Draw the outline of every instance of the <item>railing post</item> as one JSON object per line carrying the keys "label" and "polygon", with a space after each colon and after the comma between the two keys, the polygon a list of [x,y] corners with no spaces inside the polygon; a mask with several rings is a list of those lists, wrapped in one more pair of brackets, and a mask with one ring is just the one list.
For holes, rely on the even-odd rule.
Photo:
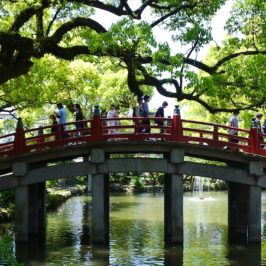
{"label": "railing post", "polygon": [[172,137],[173,141],[181,141],[182,135],[182,124],[181,119],[180,110],[178,105],[176,105],[174,111],[172,127]]}
{"label": "railing post", "polygon": [[249,137],[250,139],[251,153],[258,154],[259,152],[259,147],[260,143],[259,139],[258,128],[256,127],[254,127],[250,129],[250,135]]}
{"label": "railing post", "polygon": [[[43,137],[39,137],[41,138],[37,138],[37,143],[40,144],[45,142],[45,138]],[[42,128],[43,127],[39,127],[38,134],[38,136],[40,136],[44,134],[44,132]],[[44,149],[39,147],[35,150],[42,150]]]}
{"label": "railing post", "polygon": [[[165,133],[167,134],[171,134],[171,129],[165,129]],[[166,125],[168,126],[172,126],[172,121],[167,121]],[[171,118],[171,116],[166,117],[169,118]]]}
{"label": "railing post", "polygon": [[139,132],[140,131],[139,124],[140,123],[139,120],[135,120],[133,121],[134,125],[134,135],[136,136]]}
{"label": "railing post", "polygon": [[61,128],[60,124],[56,124],[55,126],[54,124],[55,130],[54,135],[55,133],[55,141],[58,142],[61,140],[61,135],[60,130],[61,132]]}
{"label": "railing post", "polygon": [[216,125],[214,125],[213,132],[213,140],[218,141],[219,140],[218,135],[218,126]]}
{"label": "railing post", "polygon": [[[202,138],[203,138],[203,134],[204,133],[200,132],[199,137]],[[202,141],[200,141],[199,144],[202,145],[205,143]]]}
{"label": "railing post", "polygon": [[25,148],[25,134],[22,121],[22,118],[18,118],[18,120],[16,130],[14,142],[14,154],[19,154],[24,152]]}
{"label": "railing post", "polygon": [[100,114],[100,110],[98,105],[95,105],[93,118],[92,120],[91,129],[91,133],[93,141],[101,141],[102,139],[102,124]]}

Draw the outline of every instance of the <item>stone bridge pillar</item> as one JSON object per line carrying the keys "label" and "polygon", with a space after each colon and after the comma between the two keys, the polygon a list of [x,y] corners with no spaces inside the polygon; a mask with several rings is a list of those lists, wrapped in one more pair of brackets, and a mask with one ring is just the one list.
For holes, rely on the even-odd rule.
{"label": "stone bridge pillar", "polygon": [[259,187],[230,182],[228,188],[228,234],[229,242],[255,243],[261,241],[261,188]]}
{"label": "stone bridge pillar", "polygon": [[[97,174],[97,173],[92,175],[92,242],[97,243],[103,243],[107,244],[109,241],[109,175]],[[99,164],[104,163],[105,158],[105,154],[103,150],[99,149],[93,149],[91,153],[91,163],[96,165],[96,169]]]}
{"label": "stone bridge pillar", "polygon": [[179,243],[183,243],[183,176],[179,175],[175,175],[165,174],[164,183],[165,183],[164,210],[165,208],[164,214],[165,242],[168,244]]}
{"label": "stone bridge pillar", "polygon": [[[36,235],[41,232],[45,231],[46,226],[45,207],[45,182],[30,185],[18,187],[16,188],[15,207],[15,221],[16,241],[28,241],[29,235]],[[19,179],[26,175],[27,171],[27,164],[21,162],[17,162],[12,165],[13,174]]]}
{"label": "stone bridge pillar", "polygon": [[[183,243],[183,176],[181,175],[169,174],[165,174],[164,182],[165,186],[164,203],[164,214],[165,240],[166,244]],[[178,164],[183,163],[184,159],[184,150],[175,149],[170,152],[170,159],[169,157],[171,163]]]}
{"label": "stone bridge pillar", "polygon": [[[261,187],[253,185],[248,185],[232,182],[228,182],[228,234],[229,242],[257,243],[261,242]],[[258,180],[261,175],[263,175],[263,166],[261,162],[257,161],[251,161],[248,165],[248,174],[256,180]]]}
{"label": "stone bridge pillar", "polygon": [[45,207],[45,183],[34,184],[20,187],[16,188],[16,194],[15,221],[16,241],[28,241],[29,235],[36,235],[40,233],[45,231],[46,224]]}
{"label": "stone bridge pillar", "polygon": [[[87,178],[87,189],[90,194],[92,191],[92,176],[93,175],[89,174],[87,176],[88,180]],[[88,162],[90,161],[90,157],[86,157],[88,156],[84,157],[83,156],[83,160],[84,162]]]}

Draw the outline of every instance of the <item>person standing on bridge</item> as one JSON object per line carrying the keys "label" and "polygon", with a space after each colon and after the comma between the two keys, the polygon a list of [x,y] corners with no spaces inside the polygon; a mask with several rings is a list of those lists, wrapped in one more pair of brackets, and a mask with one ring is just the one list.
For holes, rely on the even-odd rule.
{"label": "person standing on bridge", "polygon": [[[263,134],[264,133],[262,129],[261,123],[262,115],[263,117],[262,113],[257,113],[254,123],[254,125],[257,129],[258,127],[258,132],[259,134]],[[260,142],[261,141],[263,141],[264,140],[262,135],[259,135]],[[264,145],[261,145],[262,148],[264,148]]]}
{"label": "person standing on bridge", "polygon": [[132,116],[135,117],[139,117],[141,116],[142,110],[143,98],[138,98],[137,103],[137,105],[133,108],[133,112]]}
{"label": "person standing on bridge", "polygon": [[[76,104],[74,105],[75,111],[75,115],[76,121],[80,121],[84,120],[84,117],[80,104]],[[75,124],[77,130],[78,129],[83,129],[85,126],[84,122],[80,123]],[[80,133],[77,133],[77,137],[79,134]]]}
{"label": "person standing on bridge", "polygon": [[[232,127],[236,128],[240,127],[238,125],[238,120],[237,116],[239,115],[239,111],[237,110],[238,111],[234,111],[232,116],[229,119],[229,126]],[[236,129],[230,128],[229,130],[229,134],[232,135],[237,136],[238,134],[238,130]],[[239,141],[239,140],[235,138],[231,138],[231,140],[230,141],[234,143],[238,143]]]}
{"label": "person standing on bridge", "polygon": [[[148,104],[150,100],[150,96],[146,95],[143,97],[144,103],[142,105],[142,110],[141,115],[142,117],[146,117],[148,118],[150,114],[151,116],[153,113],[149,111],[149,106]],[[144,120],[146,119],[142,120],[142,125],[145,125],[150,126],[150,120]],[[142,131],[142,133],[150,133],[151,129],[149,128],[144,128]]]}
{"label": "person standing on bridge", "polygon": [[[155,117],[165,118],[164,117],[164,110],[168,105],[168,103],[169,102],[165,101],[162,103],[162,107],[161,105],[157,110],[155,114]],[[162,120],[157,120],[155,119],[155,124],[156,122],[158,126],[162,126],[164,125],[164,121]],[[164,129],[162,127],[160,130],[160,133],[164,133]]]}
{"label": "person standing on bridge", "polygon": [[52,114],[48,117],[50,118],[52,122],[51,133],[55,133],[56,131],[56,125],[58,124],[57,120],[56,115]]}
{"label": "person standing on bridge", "polygon": [[[57,106],[57,107],[59,110],[59,112],[54,114],[57,116],[55,117],[59,118],[58,124],[63,124],[67,123],[67,112],[64,108],[62,103],[58,103]],[[65,125],[60,127],[61,131],[65,131],[67,130],[67,126]],[[66,134],[62,134],[61,136],[62,138],[66,138],[69,136]]]}
{"label": "person standing on bridge", "polygon": [[[133,110],[132,117],[141,117],[142,111],[143,98],[138,98],[137,103],[137,104],[134,108],[133,106]],[[141,124],[141,120],[136,120],[134,122],[136,125],[140,125]],[[138,128],[137,131],[137,132],[141,132],[143,130]]]}
{"label": "person standing on bridge", "polygon": [[262,118],[263,114],[262,116],[262,113],[257,113],[256,117],[254,118],[252,118],[251,127],[252,128],[258,128],[258,133],[263,133],[262,126],[261,127],[261,122],[260,122]]}
{"label": "person standing on bridge", "polygon": [[[114,104],[113,103],[110,107],[110,109],[107,114],[107,118],[117,118],[119,116],[119,112],[116,108]],[[117,126],[119,125],[119,121],[117,120],[108,120],[107,125],[110,127]],[[110,128],[112,129],[108,129],[108,134],[115,134],[117,133],[117,129],[115,128]]]}
{"label": "person standing on bridge", "polygon": [[263,125],[263,133],[266,134],[266,120],[265,118]]}

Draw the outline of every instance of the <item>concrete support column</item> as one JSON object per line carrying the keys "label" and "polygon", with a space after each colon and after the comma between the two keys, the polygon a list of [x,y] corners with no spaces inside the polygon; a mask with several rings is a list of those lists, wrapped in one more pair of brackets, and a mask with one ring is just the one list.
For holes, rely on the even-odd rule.
{"label": "concrete support column", "polygon": [[92,178],[92,241],[95,243],[109,243],[109,175],[93,175]]}
{"label": "concrete support column", "polygon": [[249,198],[248,227],[248,242],[251,243],[257,243],[261,242],[261,188],[259,187],[253,186],[249,186]]}
{"label": "concrete support column", "polygon": [[229,182],[228,185],[228,236],[229,242],[233,242],[252,243],[261,241],[261,188],[237,183]]}
{"label": "concrete support column", "polygon": [[183,177],[179,175],[175,175],[165,174],[164,185],[165,183],[164,206],[164,212],[165,242],[169,244],[176,243],[183,243]]}
{"label": "concrete support column", "polygon": [[16,200],[15,219],[16,237],[16,241],[28,241],[29,235],[35,235],[41,232],[45,231],[46,224],[45,195],[45,183],[40,183],[16,188]]}
{"label": "concrete support column", "polygon": [[88,184],[87,182],[88,186],[88,192],[91,193],[92,191],[92,176],[90,173],[88,176]]}
{"label": "concrete support column", "polygon": [[22,186],[24,187],[20,187],[16,188],[15,207],[15,221],[16,241],[22,242],[20,241],[28,241],[29,231],[29,186]]}
{"label": "concrete support column", "polygon": [[[90,194],[92,191],[92,176],[93,175],[89,174],[87,175],[88,179],[87,185],[88,191]],[[85,157],[83,157],[83,162],[89,162],[91,159],[89,155],[89,157],[87,156]]]}
{"label": "concrete support column", "polygon": [[36,184],[38,185],[38,232],[45,232],[46,230],[46,183],[44,182]]}

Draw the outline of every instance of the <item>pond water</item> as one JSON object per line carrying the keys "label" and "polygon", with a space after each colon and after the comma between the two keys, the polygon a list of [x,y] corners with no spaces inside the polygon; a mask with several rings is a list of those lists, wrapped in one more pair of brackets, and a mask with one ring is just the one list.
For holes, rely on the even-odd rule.
{"label": "pond water", "polygon": [[[227,231],[227,192],[203,192],[202,199],[197,198],[190,193],[184,193],[184,246],[165,247],[163,221],[164,213],[163,209],[164,203],[164,198],[162,193],[154,194],[149,193],[135,194],[111,194],[110,201],[110,247],[92,245],[90,241],[90,228],[91,196],[73,197],[63,204],[55,211],[47,214],[47,229],[45,241],[33,240],[30,245],[21,244],[16,247],[17,259],[27,265],[143,265],[239,265],[266,265],[266,241],[263,235],[262,240],[262,245],[251,245],[245,246],[228,244]],[[266,193],[262,194],[262,229],[265,225],[264,215],[266,210]]]}

